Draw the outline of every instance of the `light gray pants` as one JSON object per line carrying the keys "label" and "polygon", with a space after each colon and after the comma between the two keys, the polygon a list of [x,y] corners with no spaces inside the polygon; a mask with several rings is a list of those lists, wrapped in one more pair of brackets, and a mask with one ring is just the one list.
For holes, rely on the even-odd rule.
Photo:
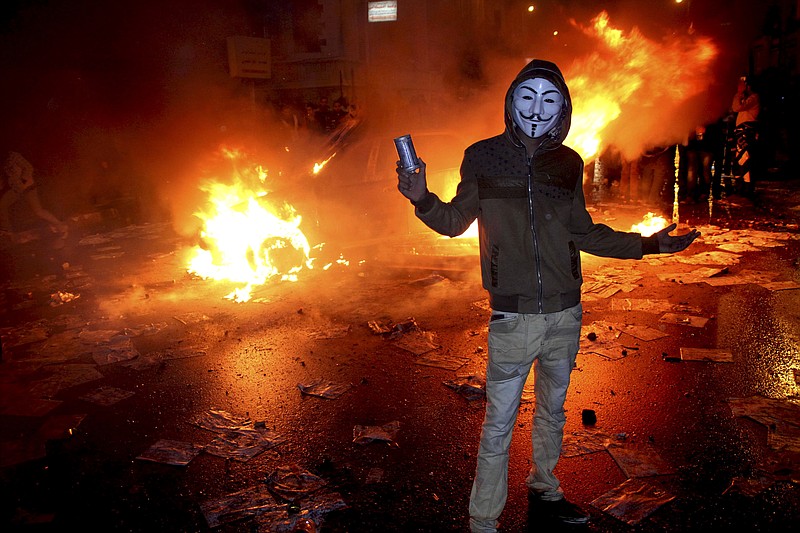
{"label": "light gray pants", "polygon": [[571,372],[574,366],[579,346],[582,306],[578,305],[560,312],[547,314],[522,314],[494,311],[489,325],[486,388],[487,401],[478,454],[476,473],[471,493],[469,510],[471,532],[496,532],[496,524],[507,500],[509,452],[513,428],[516,422],[522,391],[532,366],[534,371],[535,410],[532,433],[532,467],[525,484],[543,499],[556,500],[563,498],[559,482],[553,473],[560,455],[565,422],[564,407]]}

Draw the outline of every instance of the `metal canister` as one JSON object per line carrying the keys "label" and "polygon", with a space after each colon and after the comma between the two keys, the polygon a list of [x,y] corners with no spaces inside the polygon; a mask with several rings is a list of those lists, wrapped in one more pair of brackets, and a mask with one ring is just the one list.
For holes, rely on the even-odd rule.
{"label": "metal canister", "polygon": [[401,164],[403,168],[410,171],[418,169],[420,166],[410,134],[409,134],[394,138],[394,141]]}

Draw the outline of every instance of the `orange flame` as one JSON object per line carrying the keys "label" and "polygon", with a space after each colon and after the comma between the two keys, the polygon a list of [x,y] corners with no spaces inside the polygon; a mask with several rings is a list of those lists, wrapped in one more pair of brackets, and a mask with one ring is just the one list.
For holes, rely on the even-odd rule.
{"label": "orange flame", "polygon": [[607,12],[603,11],[594,18],[590,27],[581,29],[589,37],[598,42],[593,52],[575,63],[565,71],[574,105],[571,130],[566,143],[577,151],[587,161],[593,159],[609,146],[614,145],[629,159],[635,158],[651,144],[670,144],[683,139],[702,119],[695,117],[684,107],[689,99],[705,93],[713,77],[709,71],[718,54],[718,49],[710,39],[695,35],[673,36],[661,43],[648,39],[635,27],[627,32],[611,26]]}
{"label": "orange flame", "polygon": [[[272,279],[296,281],[298,272],[305,268],[312,268],[309,243],[300,229],[301,216],[288,204],[278,207],[267,200],[267,192],[257,186],[266,179],[267,170],[260,166],[253,166],[251,172],[235,173],[232,185],[210,180],[200,187],[210,196],[208,209],[194,213],[203,223],[200,235],[203,246],[196,246],[188,263],[188,271],[206,279],[224,280],[246,284],[225,297],[240,302],[248,301],[251,297],[252,288]],[[234,162],[245,158],[242,153],[225,149],[223,154]],[[247,183],[245,177],[258,177],[259,184]]]}
{"label": "orange flame", "polygon": [[629,231],[639,233],[645,237],[650,236],[659,231],[667,226],[667,222],[666,219],[651,212],[648,212],[643,218],[642,222],[632,225],[631,230]]}
{"label": "orange flame", "polygon": [[313,174],[318,174],[324,167],[336,154],[336,152],[329,157],[320,163],[314,163],[313,170]]}

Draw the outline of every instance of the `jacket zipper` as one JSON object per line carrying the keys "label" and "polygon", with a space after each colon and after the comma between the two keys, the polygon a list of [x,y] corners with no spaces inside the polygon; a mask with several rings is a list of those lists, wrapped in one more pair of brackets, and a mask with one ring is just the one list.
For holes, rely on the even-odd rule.
{"label": "jacket zipper", "polygon": [[533,203],[532,177],[532,164],[533,154],[527,158],[528,168],[528,177],[527,181],[528,195],[528,200],[532,238],[532,242],[534,251],[536,276],[537,280],[537,301],[538,311],[540,314],[544,312],[543,307],[543,295],[542,280],[541,265],[539,249],[535,226],[536,226],[534,206]]}

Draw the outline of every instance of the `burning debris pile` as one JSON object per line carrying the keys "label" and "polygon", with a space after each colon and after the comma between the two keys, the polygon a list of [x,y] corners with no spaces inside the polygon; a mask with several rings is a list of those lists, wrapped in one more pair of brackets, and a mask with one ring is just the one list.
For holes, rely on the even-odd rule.
{"label": "burning debris pile", "polygon": [[267,186],[268,169],[260,165],[248,163],[246,154],[233,150],[224,150],[225,157],[233,164],[232,177],[220,177],[208,180],[200,187],[208,196],[208,206],[194,214],[202,221],[199,245],[195,247],[187,270],[205,279],[225,280],[246,285],[231,292],[226,298],[241,302],[250,300],[252,288],[273,279],[296,282],[299,271],[312,268],[311,245],[300,227],[302,217],[291,204],[270,198]]}

